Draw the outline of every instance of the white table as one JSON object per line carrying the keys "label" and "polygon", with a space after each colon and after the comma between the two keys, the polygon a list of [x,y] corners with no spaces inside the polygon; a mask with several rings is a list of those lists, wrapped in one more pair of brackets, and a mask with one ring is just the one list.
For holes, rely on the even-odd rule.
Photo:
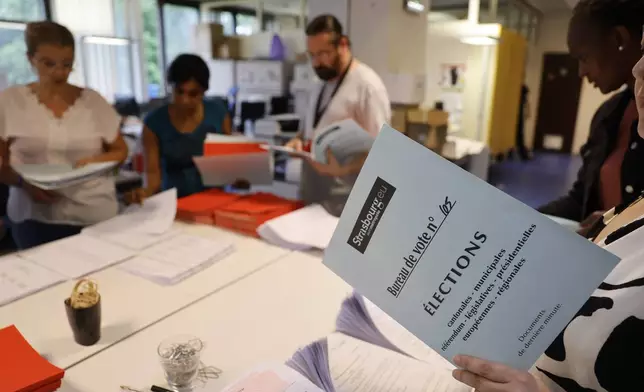
{"label": "white table", "polygon": [[290,252],[255,239],[240,236],[215,227],[175,223],[187,232],[214,238],[231,238],[236,245],[236,252],[208,268],[174,286],[161,286],[120,270],[115,266],[91,276],[98,282],[102,304],[102,338],[95,346],[84,347],[75,343],[67,319],[63,302],[70,294],[74,283],[70,281],[50,288],[7,305],[0,308],[0,328],[14,323],[36,350],[57,366],[67,368],[119,342],[146,327],[229,285],[239,281],[284,256]]}
{"label": "white table", "polygon": [[193,334],[207,343],[202,358],[204,364],[219,367],[224,372],[220,378],[209,382],[206,391],[218,391],[255,366],[268,362],[282,362],[288,358],[299,348],[334,331],[335,322],[342,300],[351,292],[351,288],[322,264],[319,258],[294,252],[262,270],[185,309],[109,348],[98,355],[68,369],[61,392],[118,392],[120,384],[147,390],[152,384],[165,385],[156,352],[158,344],[164,339],[177,334]]}

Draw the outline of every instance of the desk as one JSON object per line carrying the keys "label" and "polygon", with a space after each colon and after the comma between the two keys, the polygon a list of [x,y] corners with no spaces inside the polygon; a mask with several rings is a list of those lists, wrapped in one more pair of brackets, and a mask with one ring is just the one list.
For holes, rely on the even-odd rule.
{"label": "desk", "polygon": [[0,308],[0,326],[15,324],[20,331],[36,350],[57,366],[67,368],[121,341],[136,332],[213,293],[248,276],[290,252],[254,239],[240,236],[214,227],[176,223],[183,231],[214,238],[231,238],[236,245],[236,252],[201,272],[173,286],[161,286],[120,270],[116,266],[91,275],[98,282],[102,298],[102,339],[94,346],[84,347],[75,343],[67,320],[63,302],[71,293],[73,282],[66,282],[29,296]]}
{"label": "desk", "polygon": [[268,362],[283,362],[299,348],[334,331],[335,321],[343,299],[351,292],[351,288],[322,264],[319,258],[293,252],[270,266],[167,318],[68,370],[61,391],[68,392],[117,392],[120,385],[127,385],[144,390],[154,383],[163,384],[163,376],[156,352],[158,344],[164,339],[176,334],[192,334],[204,340],[206,344],[202,357],[204,363],[222,369],[224,373],[220,378],[209,382],[207,391],[218,391],[255,366]]}

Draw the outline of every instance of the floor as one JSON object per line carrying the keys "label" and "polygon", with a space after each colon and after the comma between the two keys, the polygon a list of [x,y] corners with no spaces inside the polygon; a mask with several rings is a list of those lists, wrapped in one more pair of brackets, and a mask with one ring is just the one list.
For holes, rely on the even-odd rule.
{"label": "floor", "polygon": [[538,207],[567,193],[574,182],[581,164],[581,157],[550,153],[537,153],[532,160],[525,162],[517,160],[508,160],[495,164],[490,168],[489,177],[489,182],[513,197],[534,208]]}

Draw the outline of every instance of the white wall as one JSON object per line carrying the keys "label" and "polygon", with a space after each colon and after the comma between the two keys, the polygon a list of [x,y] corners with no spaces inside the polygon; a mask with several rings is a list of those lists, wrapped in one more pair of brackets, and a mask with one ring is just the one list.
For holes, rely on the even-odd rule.
{"label": "white wall", "polygon": [[[539,31],[538,44],[529,46],[528,58],[526,70],[526,81],[530,91],[529,97],[532,109],[532,115],[526,124],[526,139],[531,146],[533,141],[535,125],[538,112],[538,102],[540,94],[540,87],[544,54],[550,52],[558,52],[563,53],[568,52],[567,37],[568,24],[571,16],[571,11],[564,11],[544,15]],[[591,86],[588,82],[584,81],[581,92],[573,145],[573,153],[577,154],[587,139],[593,114],[597,109],[607,98]]]}

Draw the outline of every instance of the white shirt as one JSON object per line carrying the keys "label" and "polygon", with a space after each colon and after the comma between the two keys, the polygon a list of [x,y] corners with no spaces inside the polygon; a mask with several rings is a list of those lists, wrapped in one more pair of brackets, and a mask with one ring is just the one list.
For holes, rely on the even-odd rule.
{"label": "white shirt", "polygon": [[309,104],[309,110],[306,122],[307,138],[312,139],[316,130],[321,130],[337,122],[347,119],[352,119],[373,136],[377,136],[383,124],[391,122],[391,107],[387,91],[381,79],[371,68],[364,64],[354,60],[335,96],[330,98],[331,93],[336,87],[336,83],[329,83],[324,92],[320,105],[320,109],[325,108],[326,101],[330,100],[324,113],[316,127],[313,126],[317,101],[324,83],[317,84],[313,90]]}
{"label": "white shirt", "polygon": [[[103,152],[103,143],[112,143],[119,134],[120,117],[108,102],[94,90],[84,89],[79,97],[59,120],[37,97],[28,86],[15,86],[0,92],[0,138],[16,138],[11,147],[11,164],[73,164],[80,159],[93,157]],[[31,219],[46,223],[90,225],[115,216],[118,208],[114,180],[107,175],[79,185],[60,190],[61,197],[52,204],[36,204],[25,191],[16,187],[11,187],[7,206],[9,218],[16,223]]]}

